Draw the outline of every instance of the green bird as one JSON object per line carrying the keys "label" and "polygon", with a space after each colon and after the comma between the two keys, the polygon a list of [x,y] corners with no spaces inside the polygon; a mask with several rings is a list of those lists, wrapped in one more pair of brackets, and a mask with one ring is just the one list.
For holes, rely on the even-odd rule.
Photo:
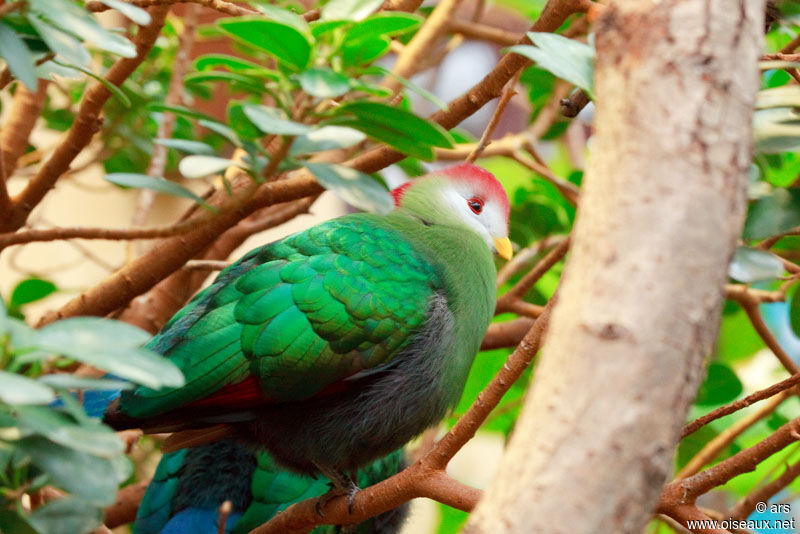
{"label": "green bird", "polygon": [[[163,456],[140,504],[133,530],[133,534],[217,534],[220,517],[219,509],[223,502],[228,501],[232,504],[224,529],[226,534],[244,534],[266,522],[277,513],[302,500],[322,495],[330,488],[327,478],[313,478],[288,472],[277,466],[273,458],[265,451],[257,454],[231,440],[223,440],[218,442],[172,452]],[[355,534],[392,534],[399,531],[406,517],[407,505],[403,505],[346,530]],[[367,486],[378,482],[398,472],[403,466],[402,451],[398,450],[369,464],[357,472],[357,483]],[[327,525],[314,529],[313,534],[336,534],[341,528]]]}
{"label": "green bird", "polygon": [[438,421],[459,401],[470,368],[495,310],[496,295],[493,250],[510,259],[511,245],[507,237],[509,206],[505,192],[493,174],[472,164],[462,164],[420,177],[392,191],[396,207],[388,215],[352,214],[337,218],[254,250],[221,272],[214,282],[177,313],[147,347],[166,356],[184,372],[185,386],[155,390],[143,387],[127,391],[107,409],[105,419],[113,428],[141,428],[146,432],[176,432],[167,445],[174,448],[229,438],[269,452],[281,466],[312,477],[321,472],[352,497],[358,488],[348,474],[397,449]]}

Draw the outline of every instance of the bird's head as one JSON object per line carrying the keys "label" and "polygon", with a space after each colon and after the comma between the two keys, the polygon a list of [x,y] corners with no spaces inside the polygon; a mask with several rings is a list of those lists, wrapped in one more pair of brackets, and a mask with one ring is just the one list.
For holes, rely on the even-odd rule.
{"label": "bird's head", "polygon": [[508,236],[509,202],[504,189],[497,179],[488,171],[470,163],[464,163],[434,172],[400,186],[392,191],[396,205],[406,209],[427,223],[454,226],[464,226],[482,237],[490,249],[506,259],[511,259],[512,249]]}

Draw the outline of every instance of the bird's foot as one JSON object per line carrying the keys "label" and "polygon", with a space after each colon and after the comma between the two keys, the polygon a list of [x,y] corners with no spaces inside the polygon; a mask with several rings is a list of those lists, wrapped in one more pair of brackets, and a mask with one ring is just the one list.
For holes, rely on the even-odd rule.
{"label": "bird's foot", "polygon": [[323,509],[329,502],[339,497],[344,496],[347,498],[348,506],[348,513],[352,515],[356,494],[361,490],[356,484],[352,484],[352,486],[345,488],[340,488],[333,486],[331,488],[328,492],[319,497],[315,506],[317,514],[321,517],[325,517]]}
{"label": "bird's foot", "polygon": [[348,513],[352,514],[356,495],[360,490],[353,477],[344,472],[334,469],[332,469],[317,465],[321,472],[329,478],[331,482],[331,489],[317,500],[316,507],[317,514],[324,518],[322,509],[329,502],[335,498],[341,496],[346,496],[348,504]]}

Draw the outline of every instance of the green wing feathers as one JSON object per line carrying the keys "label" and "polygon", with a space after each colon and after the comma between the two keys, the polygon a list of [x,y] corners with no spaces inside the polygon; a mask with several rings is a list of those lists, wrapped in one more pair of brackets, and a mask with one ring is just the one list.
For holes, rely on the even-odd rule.
{"label": "green wing feathers", "polygon": [[223,387],[256,376],[268,401],[289,401],[309,398],[333,383],[364,370],[388,364],[425,322],[429,300],[441,286],[435,268],[401,235],[380,218],[367,214],[355,214],[324,223],[275,243],[256,249],[221,273],[214,283],[196,296],[151,342],[148,347],[165,355],[183,370],[187,384],[181,389],[156,391],[142,388],[122,398],[121,411],[137,418],[166,412],[211,394]]}

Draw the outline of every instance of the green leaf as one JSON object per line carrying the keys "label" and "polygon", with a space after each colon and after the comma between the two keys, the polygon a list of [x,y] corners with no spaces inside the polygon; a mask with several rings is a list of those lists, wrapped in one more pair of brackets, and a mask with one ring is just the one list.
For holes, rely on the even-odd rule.
{"label": "green leaf", "polygon": [[368,64],[382,56],[390,49],[390,39],[384,36],[380,36],[370,39],[360,40],[354,43],[348,43],[344,45],[341,50],[343,64],[348,67],[358,66]]}
{"label": "green leaf", "polygon": [[90,59],[89,53],[78,39],[31,14],[27,18],[52,52],[63,58],[67,62],[73,65],[78,65],[83,66],[87,65]]}
{"label": "green leaf", "polygon": [[105,506],[114,502],[119,484],[127,478],[128,474],[119,460],[99,457],[56,444],[42,437],[35,436],[19,441],[20,450],[31,457],[33,464],[46,473],[55,485],[98,506]]}
{"label": "green leaf", "polygon": [[304,34],[292,26],[259,18],[246,18],[224,19],[218,22],[219,26],[237,40],[266,52],[280,61],[297,70],[303,70],[308,64],[311,51],[311,45]]}
{"label": "green leaf", "polygon": [[779,234],[794,228],[800,226],[800,190],[793,188],[786,189],[777,187],[772,193],[753,202],[749,208],[743,232],[744,239],[760,239]]}
{"label": "green leaf", "polygon": [[99,318],[84,317],[67,319],[52,323],[36,331],[36,345],[40,348],[84,362],[116,375],[153,388],[164,386],[180,387],[183,383],[183,375],[173,363],[159,355],[138,347],[150,337],[148,333],[126,323]]}
{"label": "green leaf", "polygon": [[383,0],[331,0],[322,7],[320,19],[324,21],[327,20],[351,20],[358,21],[362,20],[374,12],[382,5]]}
{"label": "green leaf", "polygon": [[236,57],[223,54],[207,54],[199,57],[194,64],[196,70],[201,71],[209,70],[221,66],[226,68],[231,71],[276,80],[280,78],[279,74],[275,71],[264,67],[256,63]]}
{"label": "green leaf", "polygon": [[146,25],[150,24],[151,20],[149,13],[145,10],[129,3],[119,0],[99,0],[104,4],[118,11],[132,21],[139,25]]}
{"label": "green leaf", "polygon": [[291,153],[293,156],[329,150],[344,148],[348,148],[362,142],[367,136],[363,133],[355,129],[341,126],[325,126],[298,137],[297,137],[291,147]]}
{"label": "green leaf", "polygon": [[789,299],[788,309],[790,326],[796,336],[800,337],[800,289],[796,289],[800,286],[795,285],[795,289]]}
{"label": "green leaf", "polygon": [[345,43],[354,43],[358,41],[372,39],[376,37],[383,36],[387,37],[399,35],[413,31],[422,23],[424,19],[417,15],[407,13],[393,12],[388,13],[377,13],[356,24],[347,31],[345,38]]}
{"label": "green leaf", "polygon": [[388,190],[368,175],[350,167],[334,164],[312,163],[308,162],[304,164],[308,169],[326,189],[333,191],[350,204],[363,210],[378,213],[387,213],[393,209],[393,200]]}
{"label": "green leaf", "polygon": [[387,144],[406,154],[425,160],[433,160],[433,150],[429,147],[434,146],[450,148],[452,143],[450,134],[440,126],[421,118],[406,110],[374,102],[357,101],[344,104],[336,109],[334,119],[330,123],[352,127],[361,131],[376,140]]}
{"label": "green leaf", "polygon": [[91,71],[83,67],[62,62],[55,60],[51,60],[56,64],[63,67],[73,69],[81,72],[91,77],[101,83],[107,89],[127,108],[131,108],[131,101],[120,88],[109,81],[104,77],[98,76]]}
{"label": "green leaf", "polygon": [[793,108],[770,108],[756,111],[753,120],[755,151],[764,154],[775,154],[783,152],[800,150],[800,113]]}
{"label": "green leaf", "polygon": [[277,22],[288,25],[296,29],[306,35],[310,34],[310,30],[308,22],[300,16],[286,8],[271,4],[258,1],[254,3],[257,10],[265,14],[268,19]]}
{"label": "green leaf", "polygon": [[35,62],[31,53],[21,37],[19,37],[14,30],[4,23],[0,23],[0,55],[6,62],[11,73],[27,87],[30,91],[35,92],[37,89],[37,76],[35,70]]}
{"label": "green leaf", "polygon": [[242,146],[242,142],[239,138],[235,131],[228,126],[214,120],[200,119],[197,124],[216,133],[226,139],[234,145],[238,147]]}
{"label": "green leaf", "polygon": [[796,85],[786,85],[778,87],[766,89],[759,91],[757,95],[756,109],[762,109],[780,107],[800,107],[800,87]]}
{"label": "green leaf", "polygon": [[556,76],[570,82],[591,94],[593,87],[594,65],[594,47],[554,33],[534,32],[528,32],[528,38],[537,46],[523,45],[512,46],[508,50],[533,60],[541,67],[551,72]]}
{"label": "green leaf", "polygon": [[107,378],[95,378],[72,375],[73,374],[50,374],[40,376],[37,380],[39,382],[56,389],[64,390],[75,389],[96,391],[133,389],[134,384],[126,381]]}
{"label": "green leaf", "polygon": [[213,118],[201,112],[182,106],[178,106],[159,103],[148,103],[148,110],[159,112],[169,112],[177,115],[209,121],[214,121]]}
{"label": "green leaf", "polygon": [[78,425],[65,415],[49,407],[33,406],[20,406],[15,409],[15,415],[21,427],[30,429],[53,442],[75,450],[82,451],[97,456],[109,458],[123,453],[125,446],[112,430],[99,422],[85,425]]}
{"label": "green leaf", "polygon": [[[228,108],[228,124],[230,124],[240,139],[255,141],[262,137],[262,132],[251,123],[246,116],[241,102],[230,102]],[[247,152],[252,152],[249,148]]]}
{"label": "green leaf", "polygon": [[9,307],[14,308],[18,308],[23,305],[42,299],[53,293],[57,290],[56,285],[49,281],[36,278],[29,278],[17,284],[13,291],[9,301]]}
{"label": "green leaf", "polygon": [[300,83],[304,91],[314,96],[322,98],[330,98],[339,96],[347,93],[350,88],[349,79],[345,76],[339,74],[328,68],[320,67],[305,70],[299,77]]}
{"label": "green leaf", "polygon": [[[64,31],[82,39],[103,50],[128,58],[136,57],[136,47],[127,39],[104,28],[86,11],[66,0],[28,0],[31,10],[37,13],[50,24]],[[53,51],[61,52],[57,49]]]}
{"label": "green leaf", "polygon": [[300,135],[308,133],[313,129],[307,125],[298,123],[287,118],[281,110],[264,106],[251,104],[247,104],[243,106],[244,114],[256,127],[264,133],[270,134],[289,135]]}
{"label": "green leaf", "polygon": [[741,282],[749,283],[760,281],[773,280],[783,275],[784,269],[782,262],[778,257],[767,251],[749,247],[739,246],[736,250],[733,258],[729,266],[728,273],[730,277]]}
{"label": "green leaf", "polygon": [[207,144],[202,142],[187,139],[169,138],[155,138],[154,142],[163,146],[191,154],[198,154],[213,155],[215,152],[213,148]]}
{"label": "green leaf", "polygon": [[737,398],[743,392],[743,386],[733,370],[726,364],[715,362],[711,362],[708,369],[708,374],[706,379],[699,389],[695,404],[700,405],[715,405],[727,403]]}
{"label": "green leaf", "polygon": [[6,509],[4,510],[0,509],[0,532],[5,532],[17,534],[41,534],[42,530],[35,530],[30,524],[27,518],[21,509]]}
{"label": "green leaf", "polygon": [[203,72],[191,73],[184,77],[184,84],[193,84],[209,82],[221,82],[231,84],[233,89],[241,89],[249,92],[262,93],[266,91],[264,84],[257,78],[247,75],[238,73],[222,71],[207,71]]}
{"label": "green leaf", "polygon": [[443,111],[447,111],[448,107],[448,104],[434,94],[418,85],[379,66],[373,65],[367,70],[370,72],[377,72],[384,76],[388,76],[398,81],[401,85],[429,101],[430,102]]}
{"label": "green leaf", "polygon": [[350,24],[349,21],[341,20],[327,21],[323,21],[317,20],[310,24],[312,34],[316,39],[323,35],[343,26]]}
{"label": "green leaf", "polygon": [[[69,496],[50,501],[34,510],[27,520],[38,530],[50,534],[72,534],[92,531],[102,522],[102,514],[100,508],[84,500],[74,497]],[[110,0],[104,0],[105,4]]]}
{"label": "green leaf", "polygon": [[105,176],[106,180],[117,185],[142,189],[148,189],[179,197],[191,199],[204,206],[209,207],[200,197],[188,189],[174,182],[168,181],[162,178],[155,178],[144,174],[126,173],[113,173]]}
{"label": "green leaf", "polygon": [[241,164],[229,159],[214,156],[200,155],[192,155],[182,159],[179,164],[179,170],[184,177],[191,178],[198,178],[223,172],[228,168],[235,165],[241,166]]}
{"label": "green leaf", "polygon": [[20,405],[25,404],[47,404],[55,400],[55,394],[52,389],[44,385],[29,377],[0,370],[0,401],[10,404]]}

